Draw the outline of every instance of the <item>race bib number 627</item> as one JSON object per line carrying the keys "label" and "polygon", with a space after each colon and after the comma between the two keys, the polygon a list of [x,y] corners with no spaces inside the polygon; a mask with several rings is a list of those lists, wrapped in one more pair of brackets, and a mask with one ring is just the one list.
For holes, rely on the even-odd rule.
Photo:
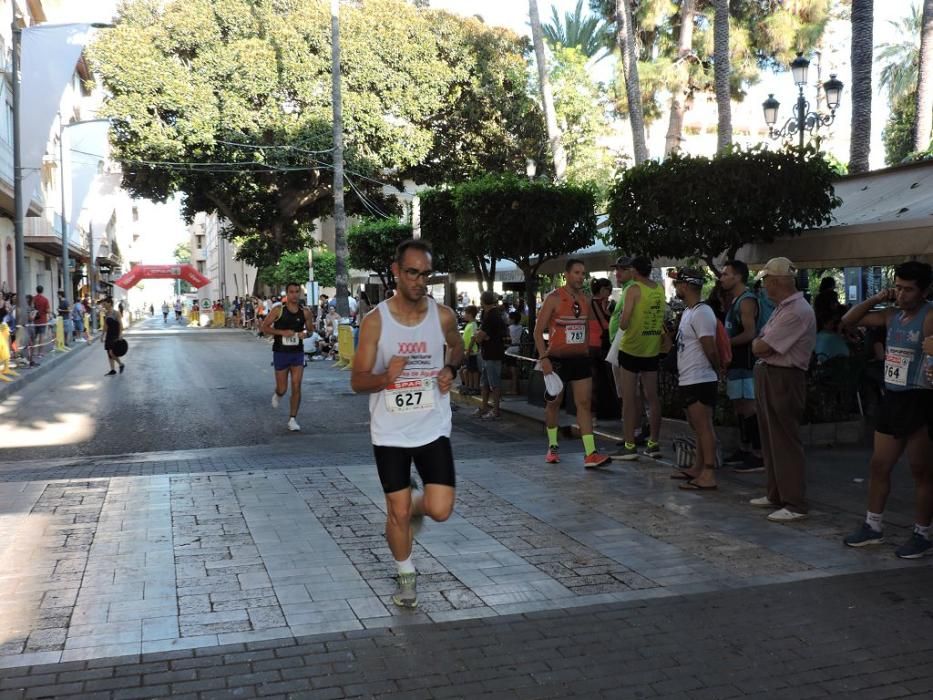
{"label": "race bib number 627", "polygon": [[386,407],[390,413],[405,413],[432,409],[434,405],[434,380],[429,378],[415,380],[399,381],[385,388]]}

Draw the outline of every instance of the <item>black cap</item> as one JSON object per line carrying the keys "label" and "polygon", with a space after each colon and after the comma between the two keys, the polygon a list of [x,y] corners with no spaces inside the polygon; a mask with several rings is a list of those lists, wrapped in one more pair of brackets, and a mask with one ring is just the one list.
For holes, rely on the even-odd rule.
{"label": "black cap", "polygon": [[611,268],[627,268],[631,267],[633,258],[626,256],[619,256],[614,263],[609,266]]}
{"label": "black cap", "polygon": [[705,282],[705,275],[700,269],[684,267],[677,269],[674,273],[669,276],[676,282],[683,282],[698,287],[702,287]]}

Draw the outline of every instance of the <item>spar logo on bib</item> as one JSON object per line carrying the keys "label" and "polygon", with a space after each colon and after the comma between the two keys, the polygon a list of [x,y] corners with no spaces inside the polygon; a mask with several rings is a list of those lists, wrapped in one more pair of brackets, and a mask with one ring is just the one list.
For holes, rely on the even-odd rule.
{"label": "spar logo on bib", "polygon": [[399,342],[397,355],[412,355],[424,353],[427,353],[428,350],[426,341],[421,341],[417,342]]}

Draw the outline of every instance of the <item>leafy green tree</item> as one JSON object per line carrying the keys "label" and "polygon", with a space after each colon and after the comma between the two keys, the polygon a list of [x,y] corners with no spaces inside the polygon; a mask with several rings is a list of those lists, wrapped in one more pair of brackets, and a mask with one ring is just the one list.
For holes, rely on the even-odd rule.
{"label": "leafy green tree", "polygon": [[336,254],[329,250],[322,248],[313,251],[313,264],[314,280],[322,287],[334,287],[336,283]]}
{"label": "leafy green tree", "polygon": [[[181,191],[185,216],[191,218],[196,211],[219,211],[230,224],[230,233],[247,239],[240,256],[262,267],[276,261],[282,252],[308,247],[308,224],[331,209],[330,13],[323,0],[130,0],[123,5],[117,27],[103,34],[90,52],[110,94],[103,112],[114,120],[114,154],[123,165],[125,186],[136,195],[159,201]],[[400,173],[424,160],[435,142],[428,121],[444,104],[451,78],[449,67],[442,61],[428,13],[400,0],[364,0],[347,6],[342,18],[345,40],[342,47],[348,173],[363,189],[367,182],[356,174],[373,175],[387,169]]]}
{"label": "leafy green tree", "polygon": [[489,237],[485,230],[472,230],[468,232],[461,232],[457,225],[457,208],[452,189],[436,189],[420,192],[420,216],[421,236],[432,244],[435,268],[442,271],[457,273],[473,270],[481,289],[492,290],[498,256],[491,250]]}
{"label": "leafy green tree", "polygon": [[922,11],[916,2],[911,5],[910,14],[897,20],[889,20],[889,25],[893,35],[897,37],[896,41],[879,44],[876,48],[875,62],[882,65],[880,76],[880,86],[887,90],[889,104],[892,109],[907,93],[913,93],[915,97],[919,68],[920,40],[922,25]]}
{"label": "leafy green tree", "polygon": [[743,150],[735,148],[714,158],[674,154],[662,163],[651,161],[627,170],[611,189],[609,209],[610,244],[626,253],[678,259],[701,258],[715,271],[718,256],[734,257],[739,248],[746,244],[771,242],[779,236],[795,234],[831,222],[831,210],[840,203],[832,184],[835,174],[830,164],[810,146],[802,156],[794,147],[775,153],[759,147]]}
{"label": "leafy green tree", "polygon": [[567,157],[567,180],[573,182],[593,182],[605,186],[612,180],[616,167],[616,156],[603,145],[604,139],[611,135],[612,129],[608,116],[610,105],[605,88],[590,77],[586,67],[587,59],[578,49],[555,46],[552,52],[551,79],[557,117]]}
{"label": "leafy green tree", "polygon": [[350,228],[347,235],[349,251],[349,260],[351,267],[361,270],[371,270],[377,274],[386,290],[394,287],[391,271],[391,265],[395,260],[396,249],[400,243],[413,237],[412,224],[393,219],[365,219]]}
{"label": "leafy green tree", "polygon": [[[309,280],[310,270],[308,250],[284,253],[277,265],[264,267],[258,273],[259,281],[277,290],[283,290],[287,284],[295,282],[304,286]],[[313,251],[314,279],[323,287],[334,287],[336,278],[336,257],[333,252],[323,248]]]}
{"label": "leafy green tree", "polygon": [[599,61],[607,55],[613,39],[606,23],[598,14],[583,14],[583,0],[578,0],[574,12],[566,12],[562,18],[556,6],[552,5],[552,21],[542,27],[544,35],[553,50],[559,46],[577,49],[588,59],[595,58]]}
{"label": "leafy green tree", "polygon": [[427,155],[416,165],[407,170],[407,175],[419,182],[432,185],[465,181],[490,172],[525,173],[528,159],[535,161],[541,170],[549,170],[548,149],[543,113],[528,91],[529,59],[532,50],[527,40],[505,29],[487,26],[480,19],[463,17],[442,11],[431,11],[426,14],[430,21],[440,58],[451,72],[442,104],[422,123],[433,133],[433,142]]}
{"label": "leafy green tree", "polygon": [[887,121],[882,133],[882,140],[885,151],[885,163],[890,166],[899,164],[912,159],[917,155],[913,152],[914,138],[914,126],[916,119],[916,93],[914,89],[902,95],[893,105]]}
{"label": "leafy green tree", "polygon": [[[191,262],[190,242],[181,242],[175,248],[173,254],[174,258],[177,263],[186,264]],[[185,294],[193,291],[193,287],[186,281],[178,279],[176,282],[176,294]]]}
{"label": "leafy green tree", "polygon": [[182,242],[175,247],[173,255],[176,262],[181,263],[191,263],[191,258],[190,243],[186,242]]}
{"label": "leafy green tree", "polygon": [[483,236],[488,238],[490,250],[498,257],[513,261],[524,274],[530,329],[534,329],[538,270],[545,262],[588,246],[594,242],[596,231],[595,194],[592,188],[568,183],[558,184],[507,175],[486,177],[454,187],[453,197],[457,213],[457,229],[466,240]]}
{"label": "leafy green tree", "polygon": [[[692,0],[696,11],[683,13],[684,0],[642,0],[634,10],[633,22],[637,51],[637,71],[646,121],[656,120],[669,111],[671,105],[662,104],[661,99],[670,97],[673,88],[679,90],[680,109],[688,108],[696,92],[712,92],[715,87],[714,63],[715,43],[714,35],[716,3],[711,0]],[[748,87],[758,81],[762,68],[785,68],[797,51],[817,46],[830,17],[832,0],[800,0],[780,4],[769,0],[732,0],[729,4],[729,30],[730,86],[732,99],[742,100]],[[590,0],[591,9],[615,26],[619,26],[616,0]],[[624,74],[617,77],[616,108],[621,113],[628,111]],[[680,46],[684,15],[693,23],[688,51]],[[671,141],[680,141],[677,123],[670,135]]]}

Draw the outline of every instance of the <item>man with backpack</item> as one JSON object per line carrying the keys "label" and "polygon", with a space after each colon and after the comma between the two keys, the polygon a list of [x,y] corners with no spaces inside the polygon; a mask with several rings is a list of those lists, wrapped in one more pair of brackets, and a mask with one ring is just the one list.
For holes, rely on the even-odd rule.
{"label": "man with backpack", "polygon": [[693,468],[673,473],[672,478],[685,480],[679,487],[684,490],[705,491],[718,489],[715,474],[716,458],[716,438],[713,423],[713,416],[718,396],[718,383],[722,360],[717,345],[718,321],[712,308],[700,299],[705,276],[702,271],[691,268],[681,268],[672,275],[676,296],[685,302],[686,307],[681,318],[675,342],[676,346],[679,383],[679,392],[689,424],[694,433],[696,447]]}
{"label": "man with backpack", "polygon": [[751,349],[752,342],[764,324],[757,295],[747,287],[749,272],[748,266],[741,260],[729,260],[723,266],[720,278],[722,290],[729,301],[725,315],[724,326],[730,338],[733,356],[727,371],[727,394],[733,405],[739,425],[740,447],[736,452],[724,460],[724,464],[733,465],[735,472],[746,473],[765,471],[761,453],[761,442],[755,403],[754,372],[755,359]]}

